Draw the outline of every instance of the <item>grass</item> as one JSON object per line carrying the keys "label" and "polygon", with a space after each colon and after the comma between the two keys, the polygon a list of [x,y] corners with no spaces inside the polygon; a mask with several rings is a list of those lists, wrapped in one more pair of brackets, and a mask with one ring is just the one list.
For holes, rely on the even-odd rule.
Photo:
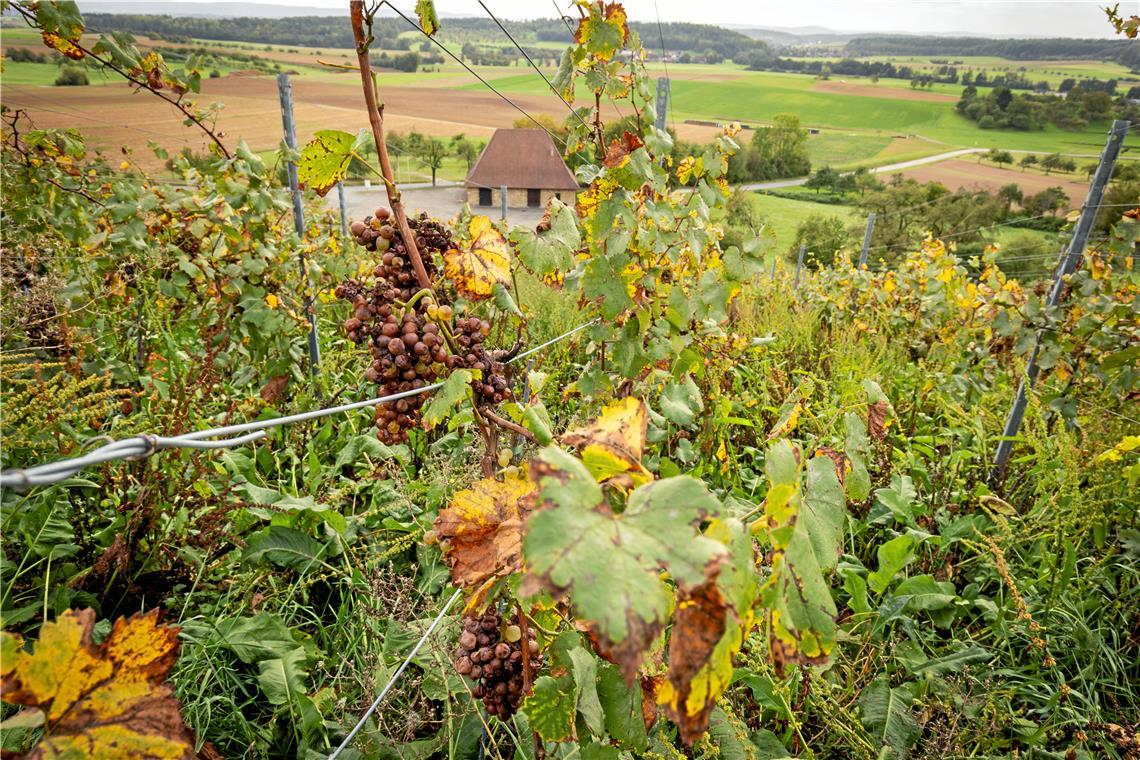
{"label": "grass", "polygon": [[862,219],[862,214],[853,207],[789,199],[758,193],[750,193],[748,197],[754,206],[762,215],[775,235],[776,250],[783,251],[788,249],[795,237],[798,226],[811,215],[836,216],[853,225]]}
{"label": "grass", "polygon": [[878,157],[892,142],[892,138],[849,133],[823,133],[808,137],[808,149],[812,165],[817,166],[827,165],[845,168],[850,165],[857,165],[864,161]]}

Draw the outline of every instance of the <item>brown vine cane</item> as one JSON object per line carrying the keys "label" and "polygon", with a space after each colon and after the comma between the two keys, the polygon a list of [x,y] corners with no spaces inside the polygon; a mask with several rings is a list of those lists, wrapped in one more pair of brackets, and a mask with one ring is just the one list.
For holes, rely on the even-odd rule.
{"label": "brown vine cane", "polygon": [[399,192],[396,187],[384,136],[382,108],[378,104],[369,59],[369,40],[364,31],[365,17],[363,0],[351,0],[350,5],[350,16],[366,108],[378,154],[389,203],[404,241],[420,287],[431,290],[432,284],[427,273],[413,235],[409,227]]}

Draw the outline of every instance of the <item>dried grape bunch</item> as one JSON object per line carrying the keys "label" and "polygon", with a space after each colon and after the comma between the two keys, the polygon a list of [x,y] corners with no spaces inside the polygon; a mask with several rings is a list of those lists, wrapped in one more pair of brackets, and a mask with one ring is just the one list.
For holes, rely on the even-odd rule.
{"label": "dried grape bunch", "polygon": [[477,404],[495,404],[511,398],[512,394],[504,376],[504,367],[502,363],[495,361],[485,347],[484,342],[490,331],[490,323],[473,316],[465,318],[461,317],[455,321],[455,340],[464,368],[479,370],[481,377],[471,381]]}
{"label": "dried grape bunch", "polygon": [[[493,610],[480,615],[465,615],[453,666],[459,674],[470,677],[477,682],[471,693],[474,697],[482,700],[488,713],[506,721],[516,712],[524,696],[522,637],[519,626],[511,624],[504,626],[501,614]],[[533,630],[528,630],[527,646],[531,674],[535,673],[542,667],[543,659]]]}

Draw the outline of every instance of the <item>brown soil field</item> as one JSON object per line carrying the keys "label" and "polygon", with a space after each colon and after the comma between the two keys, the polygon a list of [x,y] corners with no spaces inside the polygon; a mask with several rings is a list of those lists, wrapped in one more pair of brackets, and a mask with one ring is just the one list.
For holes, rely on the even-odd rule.
{"label": "brown soil field", "polygon": [[1048,187],[1061,187],[1070,199],[1070,207],[1078,207],[1087,194],[1088,184],[1083,178],[1078,178],[1073,175],[1047,175],[1002,168],[968,159],[953,159],[942,162],[915,167],[904,171],[903,175],[921,182],[935,181],[940,182],[952,190],[964,187],[980,187],[995,191],[1005,184],[1017,183],[1025,195],[1036,193]]}
{"label": "brown soil field", "polygon": [[812,88],[813,90],[831,93],[856,96],[934,102],[957,102],[958,98],[949,94],[875,85],[871,84],[829,80],[817,82]]}
{"label": "brown soil field", "polygon": [[[145,146],[152,140],[175,152],[186,146],[202,151],[209,143],[197,130],[183,126],[180,112],[146,92],[134,92],[125,85],[113,84],[99,87],[57,88],[17,85],[4,88],[4,102],[10,107],[27,109],[38,128],[77,128],[87,136],[93,146],[108,152],[117,152],[121,146],[130,146],[139,165],[155,169],[161,164]],[[487,139],[497,127],[510,127],[520,113],[489,91],[448,91],[445,99],[436,87],[387,87],[383,91],[387,127],[400,132],[416,130],[429,135],[448,138],[460,133]],[[217,100],[225,104],[216,121],[228,147],[243,139],[254,150],[272,150],[281,142],[282,134],[276,80],[269,76],[237,76],[204,81],[198,101],[204,105]],[[353,132],[368,125],[357,78],[345,74],[344,82],[298,78],[293,81],[298,140],[303,144],[318,129],[340,129]],[[532,114],[558,114],[565,108],[554,96],[512,95],[512,100]]]}

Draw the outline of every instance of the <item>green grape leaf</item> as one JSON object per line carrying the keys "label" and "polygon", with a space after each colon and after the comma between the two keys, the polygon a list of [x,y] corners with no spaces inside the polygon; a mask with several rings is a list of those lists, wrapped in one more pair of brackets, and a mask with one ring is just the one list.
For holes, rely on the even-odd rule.
{"label": "green grape leaf", "polygon": [[847,496],[853,501],[860,502],[867,499],[871,490],[871,481],[867,466],[867,462],[870,456],[870,445],[866,425],[858,415],[849,411],[844,417],[845,435],[845,453],[851,466],[844,483]]}
{"label": "green grape leaf", "polygon": [[525,267],[538,277],[545,277],[572,269],[574,262],[574,254],[581,247],[582,242],[573,211],[559,199],[553,198],[550,203],[536,232],[520,226],[511,230],[510,238],[517,248],[519,258]]}
{"label": "green grape leaf", "polygon": [[298,178],[301,185],[310,188],[323,197],[343,178],[354,155],[363,145],[368,135],[363,129],[356,135],[337,130],[322,130],[315,133],[314,139],[304,146],[298,166]]}
{"label": "green grape leaf", "polygon": [[644,750],[648,739],[642,712],[641,691],[639,683],[628,686],[617,667],[608,663],[601,663],[598,668],[597,691],[604,713],[605,727],[610,737],[633,751],[640,752]]}
{"label": "green grape leaf", "polygon": [[765,465],[770,484],[762,525],[772,545],[772,571],[762,595],[770,622],[772,655],[777,669],[782,672],[787,663],[819,663],[825,660],[836,642],[835,607],[825,575],[836,566],[844,516],[844,500],[833,462],[825,456],[814,457],[807,465],[806,488],[801,479],[801,454],[788,442],[782,439],[770,446]]}
{"label": "green grape leaf", "polygon": [[914,559],[915,538],[908,533],[897,536],[877,548],[878,569],[868,575],[868,585],[876,594],[882,594],[889,586],[895,575]]}
{"label": "green grape leaf", "polygon": [[440,22],[434,4],[433,0],[417,0],[415,11],[419,19],[420,26],[424,33],[429,36],[433,36],[440,28]]}
{"label": "green grape leaf", "polygon": [[492,286],[492,290],[491,294],[493,302],[501,311],[519,317],[524,317],[509,289],[502,282],[495,282]]}
{"label": "green grape leaf", "polygon": [[697,479],[676,477],[645,484],[630,493],[624,512],[612,515],[601,487],[582,462],[559,448],[547,447],[532,464],[531,475],[541,487],[540,504],[529,520],[523,548],[527,574],[522,587],[523,596],[532,596],[543,590],[568,598],[576,616],[587,627],[601,654],[621,668],[628,684],[634,681],[644,654],[667,622],[671,606],[671,591],[659,575],[664,569],[682,589],[693,589],[712,578],[728,554],[723,544],[699,535],[699,524],[722,513],[721,504]]}
{"label": "green grape leaf", "polygon": [[545,741],[565,741],[573,736],[576,711],[576,701],[573,697],[572,678],[567,674],[556,679],[550,676],[541,676],[534,682],[532,692],[523,701],[522,708],[529,720],[531,728]]}
{"label": "green grape leaf", "polygon": [[576,47],[570,46],[563,51],[560,60],[559,67],[552,81],[552,85],[558,94],[568,102],[572,102],[574,95],[574,84],[576,60]]}
{"label": "green grape leaf", "polygon": [[623,264],[619,265],[608,256],[595,256],[590,258],[586,265],[582,281],[584,295],[590,300],[599,301],[603,319],[612,320],[634,306],[622,273]]}
{"label": "green grape leaf", "polygon": [[441,388],[434,393],[428,402],[424,405],[422,413],[422,424],[425,430],[430,430],[450,416],[454,410],[467,396],[467,390],[478,371],[463,369],[456,369],[448,377]]}
{"label": "green grape leaf", "polygon": [[698,413],[704,409],[700,391],[691,376],[687,375],[682,382],[671,382],[665,385],[659,401],[661,414],[674,423],[682,427],[688,427],[692,425]]}

